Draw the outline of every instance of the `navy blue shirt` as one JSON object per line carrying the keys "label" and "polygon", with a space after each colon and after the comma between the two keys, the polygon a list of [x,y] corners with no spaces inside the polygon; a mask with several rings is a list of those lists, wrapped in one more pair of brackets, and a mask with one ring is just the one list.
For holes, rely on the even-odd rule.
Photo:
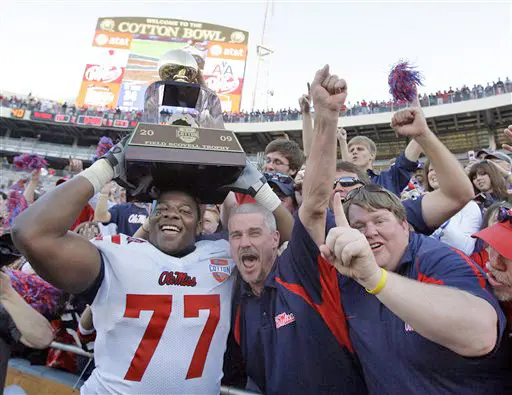
{"label": "navy blue shirt", "polygon": [[408,223],[413,227],[415,232],[420,234],[429,235],[436,230],[429,228],[424,219],[422,212],[422,201],[425,195],[423,195],[414,200],[408,199],[401,202],[406,209]]}
{"label": "navy blue shirt", "polygon": [[[502,394],[504,382],[502,349],[498,348],[489,355],[478,358],[465,358],[446,348],[423,337],[407,324],[395,315],[374,296],[366,292],[358,283],[348,278],[343,278],[340,282],[342,290],[342,299],[348,320],[351,341],[362,365],[366,383],[371,394]],[[457,288],[487,300],[495,309],[499,319],[497,344],[499,344],[505,327],[504,315],[488,286],[485,276],[479,267],[463,254],[434,239],[411,232],[409,245],[397,268],[396,273],[413,280]]]}
{"label": "navy blue shirt", "polygon": [[147,208],[139,206],[133,203],[128,203],[124,204],[119,204],[115,205],[109,209],[111,215],[111,219],[109,223],[115,223],[117,226],[117,233],[133,236],[140,226],[144,223],[148,216],[148,212]]}
{"label": "navy blue shirt", "polygon": [[297,215],[292,235],[287,249],[276,261],[266,280],[264,290],[259,297],[252,294],[248,285],[241,280],[239,303],[235,310],[234,334],[241,346],[247,374],[264,394],[365,394],[366,390],[361,373],[360,366],[352,350],[346,324],[336,270],[320,256],[319,249],[306,230]]}
{"label": "navy blue shirt", "polygon": [[417,168],[419,162],[413,162],[407,159],[404,153],[401,153],[396,159],[395,163],[388,169],[378,174],[371,169],[367,170],[368,175],[372,183],[380,185],[393,193],[399,197],[404,189],[409,183],[413,173]]}

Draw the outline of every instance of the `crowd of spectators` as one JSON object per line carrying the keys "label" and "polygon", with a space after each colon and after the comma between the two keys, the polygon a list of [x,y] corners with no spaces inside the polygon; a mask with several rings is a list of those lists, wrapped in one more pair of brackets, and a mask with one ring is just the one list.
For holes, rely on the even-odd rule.
{"label": "crowd of spectators", "polygon": [[74,104],[68,105],[68,102],[61,102],[39,98],[34,96],[30,93],[27,97],[16,96],[4,97],[0,92],[0,106],[11,108],[15,108],[35,111],[74,116],[84,115],[101,117],[112,120],[121,119],[130,121],[142,119],[142,110],[121,111],[119,108],[113,109],[106,107],[92,107],[88,106],[78,107]]}
{"label": "crowd of spectators", "polygon": [[[36,98],[30,94],[25,98],[13,96],[4,98],[0,93],[0,105],[5,107],[18,108],[36,111],[48,112],[56,114],[100,116],[110,120],[121,119],[130,121],[142,119],[142,110],[123,111],[118,108],[114,110],[109,108],[85,107],[78,108],[74,105]],[[440,91],[431,94],[419,93],[420,102],[423,107],[432,106],[476,99],[512,92],[512,81],[507,77],[504,82],[499,78],[491,83],[487,83],[485,87],[480,84],[476,84],[471,88],[465,85],[459,88]],[[297,108],[257,110],[235,112],[224,112],[223,117],[226,123],[268,122],[291,121],[301,119],[301,110]],[[391,100],[369,101],[364,99],[353,104],[349,102],[344,106],[343,111],[344,116],[354,116],[389,112],[393,112],[406,107],[407,103],[396,102]]]}
{"label": "crowd of spectators", "polygon": [[[507,77],[504,83],[499,77],[496,82],[488,83],[485,88],[480,84],[474,85],[471,89],[465,85],[454,90],[450,86],[448,90],[439,91],[434,94],[419,94],[421,105],[425,107],[470,100],[512,92],[512,81]],[[224,113],[224,122],[269,122],[298,120],[301,116],[301,110],[288,108],[275,111],[272,109],[265,111],[244,111],[237,113]],[[344,108],[344,116],[352,116],[372,114],[396,111],[406,107],[406,103],[395,102],[391,100],[371,101],[367,101],[363,99],[352,105],[349,101]]]}
{"label": "crowd of spectators", "polygon": [[[512,147],[506,144],[501,151],[477,147],[465,169],[429,129],[419,107],[472,99],[512,91],[508,77],[505,83],[452,90],[434,95],[419,95],[418,102],[394,115],[392,124],[398,134],[412,139],[389,168],[377,173],[373,167],[378,148],[373,140],[359,135],[348,141],[344,129],[336,130],[337,118],[314,126],[311,116],[301,118],[298,110],[245,113],[237,122],[271,121],[303,119],[304,151],[294,141],[281,139],[269,143],[256,178],[260,184],[263,175],[279,203],[273,212],[279,228],[281,218],[294,218],[293,230],[280,227],[281,241],[271,226],[255,229],[250,219],[267,213],[264,208],[243,208],[258,200],[258,191],[250,196],[238,185],[222,205],[204,205],[197,210],[202,213],[200,240],[225,236],[229,222],[231,248],[262,252],[261,256],[235,259],[243,286],[233,331],[245,365],[243,387],[265,393],[295,392],[305,388],[314,393],[321,380],[329,389],[376,393],[387,387],[386,393],[438,393],[449,387],[455,393],[500,393],[511,389],[512,371],[501,350],[510,350],[512,283],[512,256],[486,229],[501,230],[499,240],[512,237],[512,211],[509,201],[512,194]],[[41,169],[23,173],[12,168],[2,158],[0,184],[1,252],[9,261],[0,272],[0,320],[5,316],[6,330],[0,325],[0,337],[16,347],[15,355],[31,358],[32,362],[80,374],[84,364],[76,355],[47,348],[53,339],[91,351],[94,343],[92,311],[83,300],[43,280],[10,241],[12,204],[40,208],[57,198],[52,189],[74,178],[77,193],[93,193],[81,161],[72,158],[64,173],[54,174]],[[128,242],[150,240],[150,217],[161,209],[126,197],[126,190],[109,178],[89,199],[69,230],[88,240],[126,235]],[[30,97],[26,99],[0,98],[2,103],[42,111],[83,111]],[[261,312],[272,297],[288,311],[274,311],[277,332],[259,330]],[[393,105],[360,102],[344,111],[349,115],[397,110]],[[41,230],[42,211],[28,210],[17,231],[30,233],[27,224]],[[310,100],[325,108],[317,91],[323,89],[341,102],[344,93],[316,85]],[[251,276],[265,257],[272,257],[269,268],[255,280]],[[287,359],[289,365],[281,371],[274,355]],[[280,342],[261,341],[259,336],[283,336]],[[240,377],[233,379],[225,372],[225,384],[240,383]],[[299,335],[290,329],[304,317]],[[505,138],[512,144],[512,129],[505,129]],[[10,201],[15,188],[22,203]],[[339,252],[351,242],[351,255]],[[386,369],[391,360],[401,369]],[[13,303],[23,307],[23,314],[12,308]],[[297,358],[304,351],[309,364]],[[273,366],[270,373],[260,366]],[[32,349],[42,349],[35,358]],[[339,296],[348,291],[353,298]],[[296,316],[288,309],[300,309]],[[40,197],[49,194],[46,204]],[[338,284],[338,271],[344,277]]]}

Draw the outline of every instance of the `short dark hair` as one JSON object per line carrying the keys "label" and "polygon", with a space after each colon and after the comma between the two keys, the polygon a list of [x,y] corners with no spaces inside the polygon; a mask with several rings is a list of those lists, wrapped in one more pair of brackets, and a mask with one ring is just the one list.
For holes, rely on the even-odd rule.
{"label": "short dark hair", "polygon": [[[202,221],[202,216],[204,211],[204,207],[201,203],[200,199],[195,196],[191,191],[186,189],[187,188],[178,188],[180,189],[174,188],[176,189],[166,189],[160,192],[158,196],[157,201],[158,202],[161,196],[165,193],[183,193],[187,195],[193,199],[196,204],[196,208],[198,217],[198,221]],[[154,210],[155,206],[151,208]]]}
{"label": "short dark hair", "polygon": [[358,178],[366,184],[370,184],[370,182],[371,182],[367,173],[359,168],[358,166],[350,162],[345,161],[341,160],[337,160],[336,165],[336,171],[343,171],[352,173],[356,174]]}
{"label": "short dark hair", "polygon": [[299,171],[306,159],[304,154],[300,147],[296,142],[292,140],[282,139],[277,139],[270,142],[266,147],[264,155],[274,152],[279,152],[288,160],[289,164],[290,170]]}

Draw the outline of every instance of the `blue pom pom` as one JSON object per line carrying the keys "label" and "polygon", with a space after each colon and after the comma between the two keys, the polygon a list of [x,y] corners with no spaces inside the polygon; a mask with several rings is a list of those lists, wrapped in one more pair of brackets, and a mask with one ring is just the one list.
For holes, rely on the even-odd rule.
{"label": "blue pom pom", "polygon": [[416,85],[423,85],[422,81],[423,77],[420,72],[416,70],[416,67],[411,65],[406,61],[401,61],[393,67],[389,75],[388,80],[391,95],[395,101],[400,101],[411,102],[417,97]]}
{"label": "blue pom pom", "polygon": [[95,159],[97,160],[98,159],[107,153],[113,146],[113,142],[111,138],[106,136],[104,136],[100,138],[100,139],[96,149]]}

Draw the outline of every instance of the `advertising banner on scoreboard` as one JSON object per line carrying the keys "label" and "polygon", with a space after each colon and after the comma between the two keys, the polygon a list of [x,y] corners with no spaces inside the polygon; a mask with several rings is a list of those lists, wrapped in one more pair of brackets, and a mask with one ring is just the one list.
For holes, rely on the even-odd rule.
{"label": "advertising banner on scoreboard", "polygon": [[88,82],[109,83],[113,83],[120,84],[124,73],[124,68],[119,66],[109,65],[96,65],[88,64],[84,74],[83,81]]}
{"label": "advertising banner on scoreboard", "polygon": [[11,111],[11,116],[15,118],[23,119],[25,115],[25,109],[19,108],[12,108]]}
{"label": "advertising banner on scoreboard", "polygon": [[128,61],[130,53],[129,49],[116,49],[97,47],[91,47],[88,52],[87,57],[89,64],[94,64],[106,66],[112,65],[114,66],[125,67]]}
{"label": "advertising banner on scoreboard", "polygon": [[54,114],[45,112],[36,111],[32,111],[30,115],[30,119],[34,120],[51,121],[54,119]]}
{"label": "advertising banner on scoreboard", "polygon": [[93,42],[93,46],[97,47],[101,47],[115,49],[129,49],[131,45],[132,34],[128,33],[111,32],[107,31],[97,30],[94,37]]}
{"label": "advertising banner on scoreboard", "polygon": [[[229,44],[210,42],[208,46],[207,61],[205,65],[204,74],[205,80],[208,87],[216,92],[220,100],[225,111],[238,111],[240,107],[240,101],[244,78],[245,66],[245,62],[247,51],[247,46],[243,44]],[[238,110],[232,110],[233,108]]]}
{"label": "advertising banner on scoreboard", "polygon": [[78,107],[99,107],[112,109],[116,108],[120,87],[120,84],[116,83],[90,82],[83,81],[76,103]]}
{"label": "advertising banner on scoreboard", "polygon": [[95,116],[91,116],[81,115],[77,117],[76,123],[80,125],[89,126],[94,126],[98,127],[103,126],[103,121],[105,120],[101,117]]}
{"label": "advertising banner on scoreboard", "polygon": [[[107,99],[108,94],[98,94],[96,85],[103,82],[103,75],[115,74],[122,69],[122,73],[114,81],[110,75],[108,84],[118,84],[117,95],[109,104],[124,110],[143,109],[144,94],[148,86],[159,79],[157,67],[160,56],[172,49],[184,49],[202,60],[199,65],[203,70],[208,86],[217,93],[225,111],[239,111],[247,56],[248,33],[239,29],[193,21],[175,19],[120,17],[118,18],[99,18],[93,40],[93,51],[85,70],[77,104],[86,103],[91,106],[103,106]],[[94,104],[97,98],[99,103]]]}
{"label": "advertising banner on scoreboard", "polygon": [[56,115],[55,116],[54,121],[60,123],[67,123],[71,122],[71,117],[70,115],[58,114]]}

